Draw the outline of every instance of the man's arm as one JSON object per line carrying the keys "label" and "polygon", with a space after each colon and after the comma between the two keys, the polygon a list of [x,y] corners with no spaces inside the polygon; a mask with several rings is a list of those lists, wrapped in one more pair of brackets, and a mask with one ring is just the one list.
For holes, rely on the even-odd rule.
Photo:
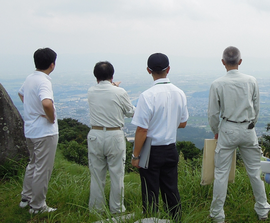
{"label": "man's arm", "polygon": [[[138,157],[141,151],[143,145],[146,139],[147,135],[147,133],[148,129],[145,129],[138,126],[136,130],[135,136],[134,147],[133,155],[136,157]],[[131,164],[135,167],[140,168],[139,165],[139,159],[133,160],[135,159],[132,159]]]}
{"label": "man's arm", "polygon": [[258,117],[259,113],[260,105],[259,98],[260,100],[259,92],[259,88],[256,80],[255,84],[253,96],[252,98],[253,102],[254,109],[255,113],[255,117],[254,124],[258,123],[257,122]]}
{"label": "man's arm", "polygon": [[187,120],[186,122],[180,123],[178,127],[179,128],[185,128],[187,123]]}
{"label": "man's arm", "polygon": [[218,133],[219,120],[220,110],[220,104],[219,97],[217,93],[216,89],[212,84],[210,88],[209,96],[208,111],[208,121],[212,131],[215,135]]}
{"label": "man's arm", "polygon": [[133,106],[127,93],[128,92],[124,92],[124,93],[121,98],[122,99],[123,109],[124,115],[127,117],[133,117],[135,111],[135,107]]}
{"label": "man's arm", "polygon": [[24,96],[19,93],[18,94],[23,104],[24,100]]}
{"label": "man's arm", "polygon": [[45,118],[47,118],[49,122],[54,123],[55,121],[55,117],[54,112],[55,112],[53,104],[53,101],[50,99],[46,99],[42,100],[42,103],[45,114],[46,114]]}

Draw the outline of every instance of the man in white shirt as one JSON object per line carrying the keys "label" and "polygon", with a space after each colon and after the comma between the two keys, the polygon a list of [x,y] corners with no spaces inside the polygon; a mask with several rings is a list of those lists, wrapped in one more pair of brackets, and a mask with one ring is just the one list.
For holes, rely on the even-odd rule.
{"label": "man in white shirt", "polygon": [[46,196],[48,188],[48,184],[52,173],[55,156],[58,140],[58,126],[54,103],[53,93],[51,81],[49,74],[54,70],[57,54],[49,48],[45,48],[43,49],[38,49],[34,54],[34,59],[36,70],[34,73],[28,76],[20,89],[18,94],[24,105],[24,131],[30,155],[30,160],[26,169],[23,185],[22,198],[19,206],[23,208],[30,205],[29,213],[34,214],[54,211],[57,209],[48,207],[46,203]]}
{"label": "man in white shirt", "polygon": [[259,91],[256,79],[251,76],[243,74],[238,71],[238,67],[242,61],[240,51],[235,47],[229,47],[224,50],[222,62],[227,71],[226,75],[214,81],[211,85],[209,96],[208,117],[210,127],[218,140],[215,152],[215,176],[213,192],[213,198],[210,211],[210,216],[217,222],[225,222],[225,216],[223,207],[226,198],[228,182],[228,178],[232,161],[233,152],[238,147],[245,165],[252,187],[254,196],[256,202],[254,208],[260,220],[264,220],[268,218],[268,214],[270,207],[267,201],[264,184],[260,177],[260,164],[261,152],[258,143],[258,141],[254,127],[257,121],[259,112]]}
{"label": "man in white shirt", "polygon": [[114,67],[108,62],[107,61],[97,63],[94,68],[94,74],[97,80],[97,85],[88,89],[88,100],[90,111],[90,121],[91,129],[88,135],[88,150],[89,166],[91,174],[91,180],[89,206],[90,211],[94,208],[99,212],[105,211],[106,201],[104,193],[104,189],[106,178],[107,169],[109,170],[111,182],[110,198],[109,202],[110,208],[110,212],[113,214],[120,213],[125,211],[124,200],[124,177],[126,154],[126,141],[122,128],[124,125],[124,116],[131,117],[133,116],[135,108],[131,103],[131,102],[126,91],[113,82]]}
{"label": "man in white shirt", "polygon": [[[183,91],[171,83],[167,76],[170,69],[168,57],[161,53],[154,53],[148,59],[148,63],[147,72],[152,75],[154,82],[152,87],[145,91],[140,95],[132,122],[137,127],[135,135],[135,141],[134,150],[132,156],[132,165],[139,169],[141,179],[142,195],[143,210],[145,214],[158,211],[158,204],[159,190],[160,188],[164,205],[171,214],[173,219],[178,222],[181,218],[181,206],[180,197],[177,185],[178,179],[177,165],[179,160],[179,155],[175,146],[177,133],[177,128],[185,128],[188,119],[187,100]],[[149,163],[148,169],[144,169],[139,167],[140,151],[147,136],[152,139]]]}

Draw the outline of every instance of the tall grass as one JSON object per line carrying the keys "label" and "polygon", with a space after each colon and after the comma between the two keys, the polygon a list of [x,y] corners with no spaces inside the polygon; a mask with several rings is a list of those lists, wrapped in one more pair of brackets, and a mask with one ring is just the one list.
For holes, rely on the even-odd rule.
{"label": "tall grass", "polygon": [[[62,222],[67,223],[92,222],[109,219],[107,222],[112,222],[110,213],[108,207],[104,214],[99,214],[94,211],[89,211],[88,206],[90,182],[90,173],[88,167],[68,162],[62,156],[61,151],[57,151],[54,169],[49,185],[47,200],[48,205],[59,209],[56,212],[47,214],[29,215],[28,208],[22,209],[18,206],[21,198],[20,194],[22,187],[24,169],[20,170],[18,176],[10,179],[2,179],[0,182],[0,222],[7,223],[25,222],[29,223],[36,222],[47,222],[51,223]],[[198,159],[193,162],[185,160],[180,156],[179,169],[179,179],[178,183],[181,199],[183,212],[182,215],[182,223],[189,223],[212,222],[208,217],[212,196],[212,185],[208,186],[200,186],[201,174],[201,168],[200,170],[201,159]],[[235,183],[228,185],[228,193],[225,205],[226,222],[252,222],[250,223],[259,222],[256,214],[254,210],[254,199],[249,181],[243,165],[238,165],[236,174]],[[125,205],[127,209],[126,213],[134,213],[134,218],[118,221],[123,222],[132,223],[142,218],[140,178],[137,172],[130,173],[125,176]],[[108,201],[110,186],[110,181],[108,175],[105,190],[105,195]],[[169,218],[167,213],[161,211],[159,218]],[[267,196],[269,193],[269,185],[266,184]],[[160,202],[160,207],[162,207],[162,202]]]}

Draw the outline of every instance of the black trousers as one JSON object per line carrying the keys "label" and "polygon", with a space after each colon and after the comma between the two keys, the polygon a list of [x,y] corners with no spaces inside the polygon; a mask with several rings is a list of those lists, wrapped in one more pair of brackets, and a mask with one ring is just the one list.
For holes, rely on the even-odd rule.
{"label": "black trousers", "polygon": [[142,198],[143,209],[144,213],[154,212],[158,212],[159,198],[159,189],[160,189],[164,205],[165,211],[169,211],[173,218],[176,222],[180,222],[181,216],[181,204],[180,197],[177,185],[178,184],[178,180],[177,165],[179,160],[179,156],[175,144],[173,144],[162,146],[152,146],[151,149],[148,169],[139,168],[141,180]]}

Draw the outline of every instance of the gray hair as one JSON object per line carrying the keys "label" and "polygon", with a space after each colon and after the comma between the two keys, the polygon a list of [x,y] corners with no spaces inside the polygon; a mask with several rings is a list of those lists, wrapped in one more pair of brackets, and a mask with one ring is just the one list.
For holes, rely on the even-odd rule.
{"label": "gray hair", "polygon": [[238,48],[231,46],[229,47],[228,47],[224,50],[223,55],[223,59],[227,65],[237,65],[239,62],[241,58],[241,54]]}

